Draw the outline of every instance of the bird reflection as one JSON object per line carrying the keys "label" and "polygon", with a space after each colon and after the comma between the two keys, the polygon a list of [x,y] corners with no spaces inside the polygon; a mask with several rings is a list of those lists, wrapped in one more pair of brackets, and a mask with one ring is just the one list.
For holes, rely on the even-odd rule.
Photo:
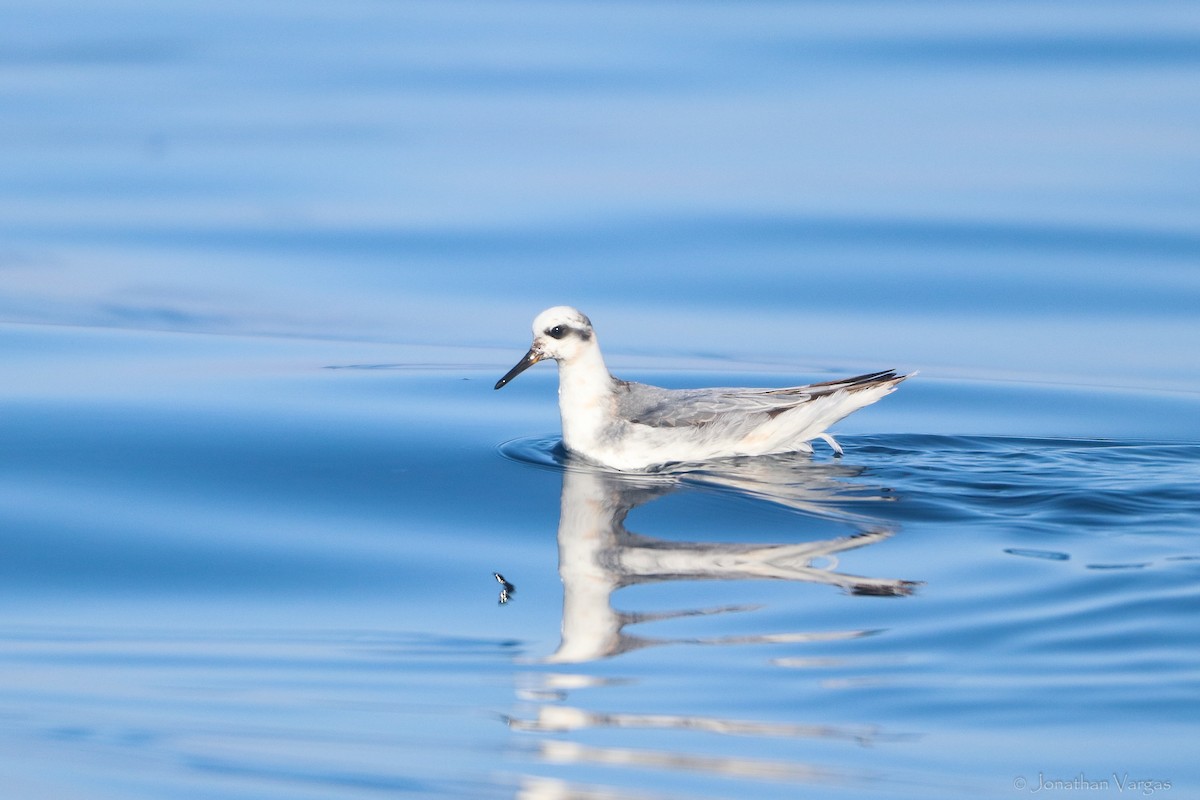
{"label": "bird reflection", "polygon": [[[871,633],[865,630],[828,633],[788,633],[703,639],[651,639],[626,633],[626,627],[639,622],[749,610],[745,605],[658,613],[617,612],[611,605],[611,594],[619,588],[642,583],[682,580],[788,580],[837,586],[854,594],[897,596],[909,595],[917,584],[907,580],[858,576],[836,571],[837,554],[888,539],[894,531],[861,515],[841,510],[833,500],[855,490],[844,479],[858,472],[851,467],[806,464],[808,471],[800,481],[791,462],[765,459],[727,470],[653,475],[604,472],[586,467],[570,466],[564,471],[558,536],[560,576],[564,587],[561,645],[547,660],[559,663],[576,663],[606,658],[647,646],[670,643],[719,644],[809,641],[821,638],[851,638]],[[775,502],[813,514],[854,524],[860,531],[838,538],[799,543],[683,542],[653,538],[627,531],[624,520],[632,509],[674,490],[682,483],[701,484],[769,498]]]}
{"label": "bird reflection", "polygon": [[[840,463],[815,463],[808,458],[784,456],[657,473],[612,473],[569,459],[564,464],[558,542],[560,576],[564,590],[561,641],[544,663],[573,664],[609,659],[637,649],[669,644],[729,645],[850,640],[879,632],[868,629],[805,631],[699,638],[650,638],[629,633],[628,626],[653,620],[751,611],[755,606],[735,605],[651,613],[615,611],[611,598],[616,590],[638,584],[684,580],[784,580],[827,585],[851,594],[900,597],[911,594],[919,583],[897,578],[860,576],[838,570],[838,554],[886,540],[896,529],[856,510],[890,498],[886,491],[854,481],[863,470]],[[901,738],[870,725],[847,726],[723,718],[711,715],[587,710],[569,702],[573,692],[623,684],[626,678],[581,673],[527,672],[517,694],[534,708],[527,718],[505,717],[511,729],[540,735],[535,754],[542,764],[599,766],[719,775],[739,779],[834,784],[859,780],[817,764],[740,755],[723,756],[627,746],[600,746],[571,740],[589,730],[700,732],[725,736],[828,740],[863,746]],[[665,540],[631,532],[624,527],[630,511],[686,485],[760,499],[801,511],[810,520],[835,523],[848,534],[806,542],[761,543]],[[525,775],[516,796],[522,800],[641,800],[654,795]],[[804,666],[803,659],[775,659],[770,662],[782,667]]]}

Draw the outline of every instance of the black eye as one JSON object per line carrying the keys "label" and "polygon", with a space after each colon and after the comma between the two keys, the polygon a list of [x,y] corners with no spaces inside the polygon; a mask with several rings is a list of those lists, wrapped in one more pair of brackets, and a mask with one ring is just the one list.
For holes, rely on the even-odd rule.
{"label": "black eye", "polygon": [[545,332],[554,339],[562,339],[567,334],[568,330],[567,328],[561,325],[556,325]]}

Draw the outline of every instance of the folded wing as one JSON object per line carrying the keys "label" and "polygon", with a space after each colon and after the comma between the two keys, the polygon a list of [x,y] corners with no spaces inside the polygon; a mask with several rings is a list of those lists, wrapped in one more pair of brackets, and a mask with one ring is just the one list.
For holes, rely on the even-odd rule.
{"label": "folded wing", "polygon": [[719,388],[688,390],[671,390],[634,383],[622,383],[618,397],[618,414],[633,424],[660,428],[701,427],[717,424],[728,426],[731,416],[744,418],[746,422],[769,420],[793,408],[843,392],[851,394],[871,389],[889,390],[909,376],[897,374],[893,369],[838,380],[778,389]]}

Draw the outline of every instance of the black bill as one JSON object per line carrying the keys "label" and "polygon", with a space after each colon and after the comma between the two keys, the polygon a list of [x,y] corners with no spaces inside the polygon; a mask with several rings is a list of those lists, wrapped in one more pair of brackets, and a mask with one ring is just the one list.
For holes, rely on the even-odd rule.
{"label": "black bill", "polygon": [[531,348],[519,362],[495,384],[494,389],[498,390],[504,386],[521,373],[542,359],[541,355],[537,353]]}

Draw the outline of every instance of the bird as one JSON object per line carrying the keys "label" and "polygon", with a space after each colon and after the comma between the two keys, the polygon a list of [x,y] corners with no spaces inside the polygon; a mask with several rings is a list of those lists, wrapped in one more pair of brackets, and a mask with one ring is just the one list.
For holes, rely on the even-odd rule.
{"label": "bird", "polygon": [[811,440],[821,438],[839,457],[844,450],[826,429],[856,410],[877,401],[910,376],[887,370],[836,380],[776,389],[734,388],[669,389],[615,378],[606,366],[593,325],[587,316],[571,306],[556,306],[539,313],[533,321],[533,341],[527,353],[494,385],[497,391],[540,360],[556,360],[559,373],[559,403],[564,447],[574,455],[618,471],[643,471],[677,463],[706,462],[726,458],[812,451]]}

